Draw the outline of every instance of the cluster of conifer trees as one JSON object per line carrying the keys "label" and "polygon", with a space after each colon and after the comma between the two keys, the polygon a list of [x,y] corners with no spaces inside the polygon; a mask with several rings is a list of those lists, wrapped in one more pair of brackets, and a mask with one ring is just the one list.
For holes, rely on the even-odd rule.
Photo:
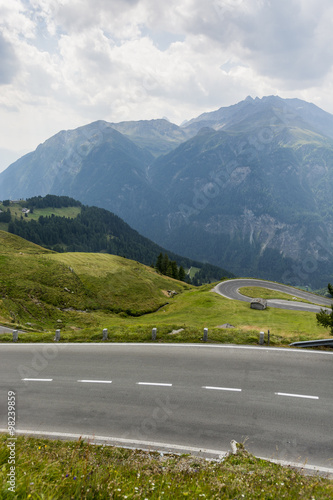
{"label": "cluster of conifer trees", "polygon": [[181,266],[178,268],[176,261],[170,260],[168,255],[161,252],[158,256],[154,268],[162,274],[181,281],[186,281],[186,274],[184,268]]}
{"label": "cluster of conifer trees", "polygon": [[29,198],[23,203],[26,207],[31,209],[38,208],[50,208],[48,207],[56,208],[73,207],[78,206],[82,206],[81,202],[78,201],[70,197],[66,196],[60,196],[47,194],[45,197],[39,196]]}
{"label": "cluster of conifer trees", "polygon": [[1,212],[0,213],[0,222],[4,222],[6,223],[10,222],[11,218],[11,214],[9,209],[8,209]]}

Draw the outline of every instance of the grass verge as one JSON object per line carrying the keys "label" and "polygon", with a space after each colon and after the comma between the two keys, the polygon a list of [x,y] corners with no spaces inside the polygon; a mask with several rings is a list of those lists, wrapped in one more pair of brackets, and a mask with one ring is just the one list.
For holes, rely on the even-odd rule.
{"label": "grass verge", "polygon": [[[53,328],[45,331],[24,333],[19,335],[19,342],[52,342],[57,328],[61,329],[61,342],[102,342],[102,329],[107,328],[109,333],[108,342],[151,342],[152,327],[157,327],[157,342],[190,342],[198,343],[202,342],[203,328],[208,327],[208,343],[219,343],[257,345],[259,341],[259,332],[270,330],[270,346],[288,346],[291,342],[324,338],[330,337],[330,333],[317,324],[315,313],[269,308],[263,311],[251,309],[248,303],[229,300],[210,291],[210,286],[195,289],[186,290],[169,300],[169,303],[156,312],[138,317],[130,316],[123,312],[119,314],[102,311],[81,312],[75,311],[57,311],[58,321],[53,320]],[[12,342],[12,335],[2,334],[0,338],[0,342]],[[235,328],[220,328],[225,323],[231,324]],[[25,325],[15,325],[23,330]]]}
{"label": "grass verge", "polygon": [[259,287],[244,287],[239,289],[239,293],[243,295],[251,298],[255,298],[259,297],[265,299],[272,299],[294,301],[312,304],[318,305],[318,302],[313,301],[311,302],[307,300],[295,297],[291,294],[280,292],[271,289]]}
{"label": "grass verge", "polygon": [[257,458],[249,454],[242,445],[238,445],[237,454],[229,456],[222,461],[209,461],[189,455],[173,455],[104,446],[94,446],[81,440],[74,442],[54,441],[36,438],[17,437],[15,451],[15,493],[8,491],[9,484],[7,480],[9,454],[8,439],[5,435],[0,435],[0,498],[5,499],[107,499],[176,499],[180,498],[235,499],[324,499],[333,498],[333,482],[325,478],[317,477],[306,477],[289,467],[284,467]]}

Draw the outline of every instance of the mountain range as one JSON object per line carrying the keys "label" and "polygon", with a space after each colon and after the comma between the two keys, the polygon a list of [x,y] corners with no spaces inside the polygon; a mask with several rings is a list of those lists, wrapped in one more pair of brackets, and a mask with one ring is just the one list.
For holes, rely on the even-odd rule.
{"label": "mountain range", "polygon": [[51,194],[71,196],[87,204],[105,208],[115,213],[143,235],[176,253],[225,268],[237,275],[271,279],[295,285],[308,285],[315,288],[326,286],[333,276],[333,116],[314,105],[298,99],[282,99],[276,95],[258,99],[249,97],[237,104],[204,114],[179,126],[163,120],[112,123],[98,121],[74,130],[60,132],[8,167],[0,176],[0,199],[12,199]]}

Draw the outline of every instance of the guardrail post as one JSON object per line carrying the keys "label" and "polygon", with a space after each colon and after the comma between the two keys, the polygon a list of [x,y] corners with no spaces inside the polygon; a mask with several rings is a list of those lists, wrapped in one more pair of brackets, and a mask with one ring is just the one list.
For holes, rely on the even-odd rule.
{"label": "guardrail post", "polygon": [[153,328],[152,331],[152,340],[155,341],[156,341],[157,329],[158,328]]}
{"label": "guardrail post", "polygon": [[208,328],[204,328],[203,341],[206,342],[207,342],[208,338]]}
{"label": "guardrail post", "polygon": [[13,330],[13,342],[17,342],[18,340],[18,332],[17,330]]}
{"label": "guardrail post", "polygon": [[108,330],[109,329],[105,328],[103,330],[103,341],[107,340],[108,338]]}
{"label": "guardrail post", "polygon": [[60,329],[57,329],[55,333],[55,336],[54,341],[58,342],[59,340],[60,342]]}
{"label": "guardrail post", "polygon": [[260,332],[259,339],[259,344],[262,345],[264,344],[264,332]]}

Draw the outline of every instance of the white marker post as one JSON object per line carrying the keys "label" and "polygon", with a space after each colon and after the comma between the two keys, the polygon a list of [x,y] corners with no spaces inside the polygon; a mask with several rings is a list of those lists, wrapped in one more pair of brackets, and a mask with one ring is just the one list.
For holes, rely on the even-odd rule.
{"label": "white marker post", "polygon": [[259,339],[259,344],[262,345],[264,344],[264,332],[260,332]]}

